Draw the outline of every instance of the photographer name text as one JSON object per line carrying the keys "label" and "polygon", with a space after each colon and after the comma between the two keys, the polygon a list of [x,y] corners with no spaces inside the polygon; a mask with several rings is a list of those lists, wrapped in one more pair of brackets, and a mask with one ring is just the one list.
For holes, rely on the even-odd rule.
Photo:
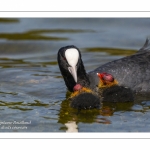
{"label": "photographer name text", "polygon": [[24,125],[27,125],[31,124],[31,121],[17,121],[13,120],[15,121],[0,121],[0,129],[27,129],[27,126]]}

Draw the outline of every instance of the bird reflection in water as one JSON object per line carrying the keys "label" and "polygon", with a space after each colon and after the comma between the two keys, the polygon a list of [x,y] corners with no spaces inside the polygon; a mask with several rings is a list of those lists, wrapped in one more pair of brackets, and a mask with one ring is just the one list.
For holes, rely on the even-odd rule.
{"label": "bird reflection in water", "polygon": [[116,112],[129,111],[134,104],[133,102],[118,103],[104,102],[102,103],[101,108],[97,109],[91,109],[81,110],[70,107],[71,102],[70,100],[66,98],[67,99],[62,101],[60,110],[58,115],[59,117],[58,123],[61,123],[63,126],[59,129],[67,132],[79,132],[80,130],[79,123],[91,124],[94,123],[102,124],[106,125],[108,124],[112,124],[111,118]]}

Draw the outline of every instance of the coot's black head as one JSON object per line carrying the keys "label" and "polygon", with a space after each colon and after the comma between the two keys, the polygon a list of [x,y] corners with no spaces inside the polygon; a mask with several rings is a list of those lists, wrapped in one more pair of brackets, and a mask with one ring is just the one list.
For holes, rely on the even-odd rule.
{"label": "coot's black head", "polygon": [[89,84],[89,81],[86,74],[81,57],[81,54],[79,50],[76,46],[72,45],[64,47],[63,47],[59,49],[58,54],[58,62],[61,73],[64,78],[66,85],[67,86],[69,91],[73,91],[73,87],[77,84],[75,83],[79,83],[84,86],[87,84]]}

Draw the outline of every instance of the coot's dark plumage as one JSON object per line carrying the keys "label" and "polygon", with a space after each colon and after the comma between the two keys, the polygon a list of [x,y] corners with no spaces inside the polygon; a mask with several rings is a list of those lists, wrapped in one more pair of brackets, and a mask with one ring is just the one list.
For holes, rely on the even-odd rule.
{"label": "coot's dark plumage", "polygon": [[[67,87],[69,91],[73,92],[75,90],[73,90],[76,84],[78,84],[82,86],[82,87],[86,87],[90,89],[95,93],[99,93],[99,89],[102,89],[99,86],[100,79],[97,75],[97,73],[104,73],[104,72],[112,75],[117,82],[115,86],[119,87],[120,91],[123,87],[123,89],[127,89],[127,94],[130,91],[140,93],[146,92],[150,92],[150,40],[148,39],[147,39],[143,47],[136,53],[130,56],[129,56],[116,60],[107,63],[88,73],[86,73],[81,57],[81,53],[77,47],[72,45],[60,48],[58,52],[58,62],[62,76],[63,76]],[[110,94],[112,90],[108,90]],[[103,95],[107,95],[107,92],[103,92],[106,93]],[[74,56],[76,59],[76,61],[74,61]],[[115,88],[113,87],[114,92]]]}

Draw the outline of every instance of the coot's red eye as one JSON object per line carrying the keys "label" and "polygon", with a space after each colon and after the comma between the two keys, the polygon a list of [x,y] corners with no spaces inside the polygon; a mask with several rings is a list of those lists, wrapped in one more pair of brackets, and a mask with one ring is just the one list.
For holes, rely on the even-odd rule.
{"label": "coot's red eye", "polygon": [[67,60],[65,59],[67,58],[63,57],[64,60]]}

